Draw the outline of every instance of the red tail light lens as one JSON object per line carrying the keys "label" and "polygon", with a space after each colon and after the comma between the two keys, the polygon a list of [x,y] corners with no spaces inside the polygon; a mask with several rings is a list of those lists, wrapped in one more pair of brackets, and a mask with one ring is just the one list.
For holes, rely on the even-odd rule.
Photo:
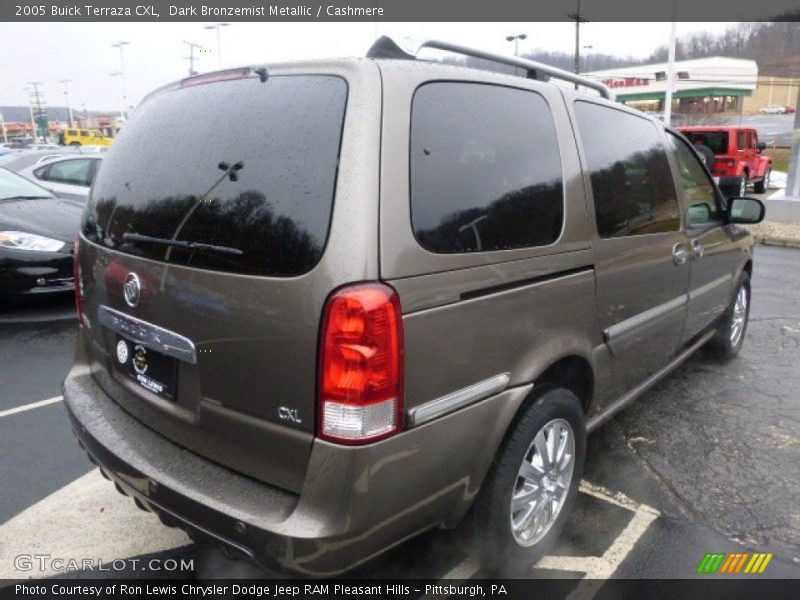
{"label": "red tail light lens", "polygon": [[80,236],[76,235],[74,242],[73,259],[73,267],[74,283],[76,308],[78,316],[79,324],[83,327],[84,321],[83,283],[82,285],[81,270],[79,256],[79,246]]}
{"label": "red tail light lens", "polygon": [[319,434],[323,439],[348,444],[364,444],[390,436],[401,430],[403,409],[403,338],[401,309],[398,296],[392,288],[381,284],[361,284],[338,290],[328,300],[323,319],[320,365],[320,423]]}

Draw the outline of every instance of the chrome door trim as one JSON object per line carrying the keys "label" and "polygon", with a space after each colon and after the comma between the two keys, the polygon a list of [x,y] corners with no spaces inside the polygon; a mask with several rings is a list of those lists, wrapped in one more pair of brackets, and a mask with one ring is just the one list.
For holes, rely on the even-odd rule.
{"label": "chrome door trim", "polygon": [[691,301],[711,291],[717,287],[729,282],[734,277],[730,273],[694,289],[689,291],[689,300]]}
{"label": "chrome door trim", "polygon": [[474,403],[500,392],[506,388],[510,380],[510,373],[502,373],[435,399],[413,408],[408,411],[408,423],[409,427],[417,426]]}
{"label": "chrome door trim", "polygon": [[98,310],[98,317],[101,324],[133,341],[153,350],[191,364],[196,364],[196,352],[194,343],[186,337],[158,326],[146,322],[101,304]]}
{"label": "chrome door trim", "polygon": [[687,293],[682,295],[615,324],[607,328],[603,332],[607,342],[609,342],[645,325],[649,322],[657,319],[674,310],[683,306],[687,303],[688,297]]}

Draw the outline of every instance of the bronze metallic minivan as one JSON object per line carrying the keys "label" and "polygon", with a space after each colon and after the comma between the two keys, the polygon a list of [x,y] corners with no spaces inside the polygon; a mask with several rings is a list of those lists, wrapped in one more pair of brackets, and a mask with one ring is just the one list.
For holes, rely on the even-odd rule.
{"label": "bronze metallic minivan", "polygon": [[588,433],[704,345],[726,358],[738,353],[747,327],[754,240],[739,224],[759,222],[765,209],[757,199],[724,199],[689,143],[662,123],[614,102],[604,85],[544,65],[433,41],[421,45],[497,62],[508,74],[419,60],[382,38],[365,58],[248,67],[197,75],[154,91],[133,113],[97,174],[76,244],[75,277],[80,330],[75,363],[64,384],[64,396],[76,435],[93,460],[121,491],[166,522],[273,568],[315,575],[341,573],[430,528],[470,524],[484,559],[509,563],[537,560],[558,536],[578,492]]}

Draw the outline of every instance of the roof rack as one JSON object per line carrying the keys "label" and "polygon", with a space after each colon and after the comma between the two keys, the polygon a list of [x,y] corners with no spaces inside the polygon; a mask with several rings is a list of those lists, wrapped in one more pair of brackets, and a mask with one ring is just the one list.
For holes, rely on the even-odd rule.
{"label": "roof rack", "polygon": [[598,91],[605,99],[614,100],[614,94],[607,86],[600,82],[532,60],[492,53],[448,42],[431,39],[425,40],[417,44],[413,53],[404,52],[390,37],[382,36],[374,44],[366,56],[372,58],[392,58],[415,59],[421,50],[425,48],[436,49],[504,64],[525,70],[527,78],[536,79],[543,79],[547,77],[568,81]]}

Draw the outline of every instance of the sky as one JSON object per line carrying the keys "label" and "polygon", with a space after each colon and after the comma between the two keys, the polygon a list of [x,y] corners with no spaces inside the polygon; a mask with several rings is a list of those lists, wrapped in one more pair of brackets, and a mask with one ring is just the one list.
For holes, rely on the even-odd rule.
{"label": "sky", "polygon": [[[88,110],[118,110],[122,104],[122,78],[110,75],[122,69],[119,51],[110,44],[127,40],[124,50],[124,82],[129,104],[135,106],[148,91],[188,75],[188,50],[183,41],[194,42],[203,47],[196,53],[195,71],[202,72],[218,68],[219,51],[214,30],[204,30],[204,22],[182,23],[0,23],[0,52],[4,57],[0,69],[0,105],[26,105],[28,101],[27,82],[38,81],[47,106],[64,106],[64,79],[69,79],[69,99],[73,110],[80,110],[84,103]],[[310,23],[235,23],[221,29],[221,51],[222,67],[320,57],[363,56],[377,35],[389,35],[398,40],[436,38],[502,53],[513,53],[513,46],[505,40],[506,35],[527,34],[528,39],[520,44],[520,52],[537,49],[574,52],[574,23]],[[608,23],[592,22],[581,26],[581,44],[593,47],[584,51],[641,58],[668,42],[670,23]],[[678,36],[703,31],[722,33],[732,23],[677,23]]]}

